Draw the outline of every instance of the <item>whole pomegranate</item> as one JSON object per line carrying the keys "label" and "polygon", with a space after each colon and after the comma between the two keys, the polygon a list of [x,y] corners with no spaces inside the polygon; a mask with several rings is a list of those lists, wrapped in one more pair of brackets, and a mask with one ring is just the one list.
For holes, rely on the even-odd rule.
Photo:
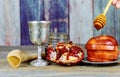
{"label": "whole pomegranate", "polygon": [[61,42],[57,43],[57,44],[55,48],[51,45],[48,46],[47,51],[47,60],[54,62],[61,65],[73,65],[77,64],[82,61],[82,60],[84,57],[84,53],[82,49],[78,46],[72,43],[73,42],[66,43]]}

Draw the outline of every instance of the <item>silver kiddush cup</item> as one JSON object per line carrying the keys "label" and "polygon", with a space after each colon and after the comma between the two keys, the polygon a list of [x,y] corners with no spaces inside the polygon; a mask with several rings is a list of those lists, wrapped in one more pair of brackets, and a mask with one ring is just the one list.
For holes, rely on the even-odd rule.
{"label": "silver kiddush cup", "polygon": [[28,21],[29,31],[30,39],[32,43],[38,46],[38,59],[36,60],[31,61],[30,64],[34,66],[46,66],[48,64],[47,61],[43,60],[41,56],[42,48],[41,49],[42,45],[44,45],[48,42],[49,38],[49,33],[50,25],[50,21]]}

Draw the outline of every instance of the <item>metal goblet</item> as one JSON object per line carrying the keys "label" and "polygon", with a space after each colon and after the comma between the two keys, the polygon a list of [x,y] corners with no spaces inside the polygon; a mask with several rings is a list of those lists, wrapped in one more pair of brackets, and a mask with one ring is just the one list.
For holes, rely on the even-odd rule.
{"label": "metal goblet", "polygon": [[43,60],[41,56],[42,48],[41,49],[42,45],[43,45],[47,43],[48,41],[49,35],[50,21],[28,21],[29,31],[30,39],[32,43],[38,46],[38,56],[37,60],[34,60],[30,62],[31,65],[36,66],[46,66],[48,64],[47,61]]}

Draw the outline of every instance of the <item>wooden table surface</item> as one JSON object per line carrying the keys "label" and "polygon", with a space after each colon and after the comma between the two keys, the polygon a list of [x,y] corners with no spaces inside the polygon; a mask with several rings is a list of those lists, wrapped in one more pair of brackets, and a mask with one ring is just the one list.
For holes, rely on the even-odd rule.
{"label": "wooden table surface", "polygon": [[101,65],[97,65],[87,64],[81,62],[81,63],[75,66],[61,66],[56,64],[52,64],[47,66],[39,67],[34,67],[30,65],[29,66],[29,62],[24,63],[23,62],[19,68],[14,68],[9,65],[7,61],[6,57],[9,52],[14,49],[20,49],[26,51],[38,53],[36,52],[37,48],[38,47],[32,46],[24,46],[8,47],[0,46],[0,77],[120,77],[120,66],[119,62],[116,64]]}

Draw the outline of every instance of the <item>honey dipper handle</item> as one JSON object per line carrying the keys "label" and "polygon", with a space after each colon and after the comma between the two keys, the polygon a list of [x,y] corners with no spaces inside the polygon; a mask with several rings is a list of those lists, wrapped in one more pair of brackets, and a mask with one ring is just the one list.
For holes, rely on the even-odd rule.
{"label": "honey dipper handle", "polygon": [[109,0],[108,4],[107,5],[104,10],[103,15],[107,15],[106,14],[112,2],[112,0]]}

